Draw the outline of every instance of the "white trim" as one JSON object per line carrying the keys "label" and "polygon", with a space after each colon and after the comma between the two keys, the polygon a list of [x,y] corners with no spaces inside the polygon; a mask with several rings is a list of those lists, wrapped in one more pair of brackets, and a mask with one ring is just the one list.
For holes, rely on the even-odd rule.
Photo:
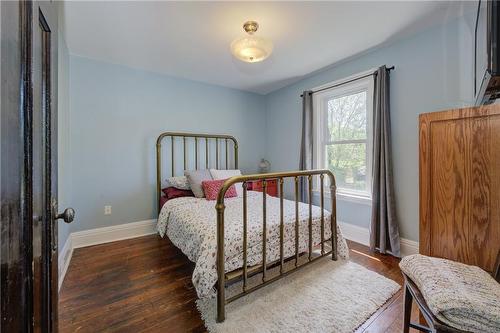
{"label": "white trim", "polygon": [[[372,202],[372,200],[370,197],[337,191],[336,194],[336,199],[342,201],[356,203],[371,206]],[[324,195],[325,199],[330,199],[331,197],[330,192],[325,190]],[[313,188],[313,193],[318,196],[320,195],[320,190],[318,189]]]}
{"label": "white trim", "polygon": [[365,196],[357,195],[345,193],[340,193],[338,191],[336,195],[338,200],[360,204],[371,206],[372,202],[372,198]]}
{"label": "white trim", "polygon": [[[370,236],[369,229],[348,223],[339,221],[339,225],[342,231],[343,236],[347,239],[361,244],[369,247],[369,242]],[[403,238],[401,238],[400,243],[401,256],[403,257],[408,255],[415,254],[419,253],[419,243],[415,241]]]}
{"label": "white trim", "polygon": [[348,81],[356,79],[366,75],[374,73],[378,68],[371,68],[371,69],[345,77],[341,79],[329,82],[319,86],[317,86],[309,90],[314,91],[319,90],[327,88],[331,86],[338,85]]}
{"label": "white trim", "polygon": [[74,248],[78,248],[106,243],[133,238],[154,234],[156,233],[156,219],[150,219],[152,220],[147,220],[105,227],[70,233],[62,249],[59,254],[58,262],[59,268],[59,284],[58,288],[60,289],[63,282],[72,257]]}
{"label": "white trim", "polygon": [[356,225],[344,222],[339,222],[339,225],[341,229],[342,233],[345,238],[358,243],[368,246],[369,244],[369,232],[368,228],[361,227]]}
{"label": "white trim", "polygon": [[138,237],[139,237],[156,233],[155,225],[156,221],[155,219],[129,223],[118,225],[87,230],[71,233],[73,248],[78,248],[100,244]]}
{"label": "white trim", "polygon": [[72,256],[73,252],[73,248],[72,243],[71,234],[69,234],[63,247],[58,256],[58,290],[60,290],[63,281],[69,266]]}
{"label": "white trim", "polygon": [[401,238],[400,243],[401,255],[404,256],[414,254],[418,254],[419,252],[419,242],[403,238]]}
{"label": "white trim", "polygon": [[[370,197],[371,193],[371,183],[373,135],[373,105],[374,83],[373,77],[366,77],[357,81],[351,82],[339,87],[333,87],[317,93],[313,97],[313,168],[327,168],[325,159],[326,155],[325,146],[332,144],[324,139],[329,138],[328,129],[328,122],[326,118],[327,110],[326,104],[328,100],[360,92],[365,90],[367,99],[366,108],[366,115],[367,119],[366,128],[366,139],[362,140],[366,145],[366,189],[358,192],[362,195],[355,195],[356,197],[365,196]],[[353,79],[360,78],[374,72],[375,68],[338,81],[332,82],[323,86],[325,87],[349,81]],[[349,189],[341,189],[337,183],[337,195],[340,191],[349,192]],[[314,184],[314,189],[319,188],[319,177]],[[343,142],[359,141],[361,140],[340,140]],[[353,197],[350,201],[360,201]],[[351,196],[351,193],[344,193],[345,196]],[[367,204],[366,199],[359,203]],[[321,89],[320,86],[314,89]]]}

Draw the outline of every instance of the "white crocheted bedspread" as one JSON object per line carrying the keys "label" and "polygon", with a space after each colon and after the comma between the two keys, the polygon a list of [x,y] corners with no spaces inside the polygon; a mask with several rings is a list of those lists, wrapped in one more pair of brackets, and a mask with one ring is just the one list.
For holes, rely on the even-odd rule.
{"label": "white crocheted bedspread", "polygon": [[[166,234],[175,246],[179,248],[195,265],[192,280],[199,297],[204,297],[212,294],[217,278],[216,262],[217,242],[215,201],[210,201],[203,198],[184,197],[170,200],[164,205],[159,215],[157,226],[157,230],[162,237]],[[242,247],[243,238],[242,197],[225,199],[225,271],[229,272],[242,267],[243,260]],[[263,197],[262,193],[249,191],[247,198],[248,225],[247,231],[248,256],[247,261],[249,266],[256,265],[262,262],[262,255]],[[267,263],[279,259],[280,250],[279,239],[280,211],[280,199],[267,195],[267,215],[266,219],[267,231]],[[284,257],[290,257],[295,255],[295,201],[284,200]],[[304,252],[308,250],[309,230],[308,226],[309,216],[309,208],[308,204],[299,203],[299,251]],[[312,226],[313,244],[317,245],[321,243],[321,209],[313,205],[312,210],[313,221]],[[348,247],[338,227],[337,226],[338,244],[338,259],[348,259]],[[330,238],[330,213],[324,210],[324,239]]]}
{"label": "white crocheted bedspread", "polygon": [[400,263],[400,268],[419,288],[430,309],[437,318],[444,323],[461,330],[473,332],[500,332],[500,285],[489,274],[478,267],[464,264],[444,259],[429,257],[417,254],[403,258]]}

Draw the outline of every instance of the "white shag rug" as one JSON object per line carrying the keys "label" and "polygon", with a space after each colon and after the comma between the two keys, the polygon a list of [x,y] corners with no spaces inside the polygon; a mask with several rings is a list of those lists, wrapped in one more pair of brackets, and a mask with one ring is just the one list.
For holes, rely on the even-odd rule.
{"label": "white shag rug", "polygon": [[[216,323],[216,301],[214,297],[197,300],[197,306],[209,332],[215,333],[230,332],[260,332],[352,332],[362,324],[390,298],[399,290],[400,286],[393,281],[350,261],[334,261],[326,257],[273,283],[231,303],[226,306],[226,320],[222,323]],[[241,282],[229,287],[226,292],[226,298],[241,288]],[[262,277],[258,275],[250,278],[250,283],[256,281]]]}

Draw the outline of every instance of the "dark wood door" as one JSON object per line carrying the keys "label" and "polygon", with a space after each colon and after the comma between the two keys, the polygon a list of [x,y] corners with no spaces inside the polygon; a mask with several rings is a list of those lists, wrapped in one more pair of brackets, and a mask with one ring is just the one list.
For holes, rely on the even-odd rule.
{"label": "dark wood door", "polygon": [[7,332],[57,332],[58,258],[57,239],[57,219],[62,218],[68,222],[72,221],[74,213],[70,208],[62,214],[57,214],[57,12],[56,2],[22,2],[1,2],[2,81],[1,138],[2,155],[1,168],[2,205],[1,246],[1,306],[2,314],[1,330]]}

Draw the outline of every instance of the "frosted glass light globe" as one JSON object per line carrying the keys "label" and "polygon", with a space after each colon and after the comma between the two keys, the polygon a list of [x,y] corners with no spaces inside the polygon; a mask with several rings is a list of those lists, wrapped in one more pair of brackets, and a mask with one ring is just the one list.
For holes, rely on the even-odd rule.
{"label": "frosted glass light globe", "polygon": [[254,36],[254,33],[258,30],[259,26],[257,22],[253,21],[248,21],[244,23],[243,28],[249,35],[235,40],[231,44],[231,51],[234,56],[240,60],[251,63],[255,62],[259,62],[267,58],[271,53],[273,49],[273,45],[272,42],[264,38]]}
{"label": "frosted glass light globe", "polygon": [[234,56],[239,59],[243,61],[251,63],[263,61],[265,59],[272,53],[273,47],[272,42],[263,38],[254,36],[250,36],[237,39],[231,43],[231,51]]}

